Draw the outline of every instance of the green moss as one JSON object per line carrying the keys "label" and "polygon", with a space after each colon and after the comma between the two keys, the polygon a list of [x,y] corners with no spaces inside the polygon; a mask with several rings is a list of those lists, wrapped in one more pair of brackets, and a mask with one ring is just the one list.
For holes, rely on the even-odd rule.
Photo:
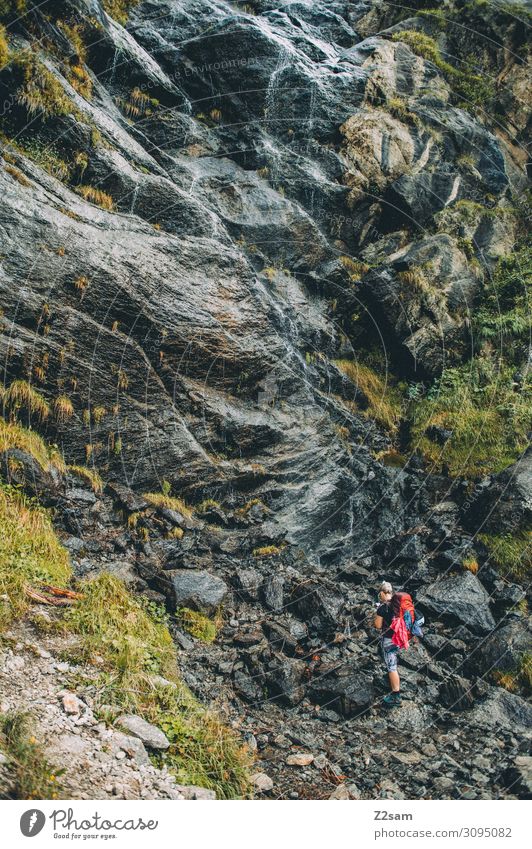
{"label": "green moss", "polygon": [[177,610],[176,616],[181,627],[191,635],[202,642],[210,644],[216,639],[217,633],[217,627],[216,623],[201,613],[185,608],[181,608]]}
{"label": "green moss", "polygon": [[494,90],[487,75],[478,74],[469,68],[463,69],[458,69],[442,58],[440,50],[435,40],[426,34],[413,30],[401,30],[392,35],[393,40],[403,42],[409,46],[413,52],[427,60],[431,61],[440,71],[456,93],[465,100],[464,106],[485,106],[487,101],[494,95]]}
{"label": "green moss", "polygon": [[499,535],[487,534],[480,534],[479,538],[487,548],[491,564],[499,570],[503,576],[520,581],[530,578],[532,571],[532,531],[515,534],[503,534]]}
{"label": "green moss", "polygon": [[42,584],[66,587],[71,577],[71,572],[68,553],[60,544],[54,532],[49,515],[20,492],[9,486],[0,485],[0,526],[2,530],[0,537],[0,596],[4,597],[0,603],[2,627],[27,610],[28,602],[25,592],[26,585],[37,587]]}
{"label": "green moss", "polygon": [[[411,450],[419,449],[435,471],[441,471],[446,468],[451,476],[474,478],[503,469],[515,461],[526,448],[532,397],[530,384],[517,391],[514,382],[514,370],[487,357],[478,356],[465,366],[446,370],[432,388],[427,397],[414,405],[411,415]],[[451,437],[442,445],[431,437],[431,427],[451,431]]]}
{"label": "green moss", "polygon": [[37,799],[57,799],[61,790],[58,778],[63,774],[64,770],[57,770],[49,763],[45,756],[42,748],[35,736],[30,716],[23,713],[12,713],[0,717],[0,743],[2,749],[8,757],[8,766],[9,774],[14,783],[12,793],[14,798],[30,800]]}

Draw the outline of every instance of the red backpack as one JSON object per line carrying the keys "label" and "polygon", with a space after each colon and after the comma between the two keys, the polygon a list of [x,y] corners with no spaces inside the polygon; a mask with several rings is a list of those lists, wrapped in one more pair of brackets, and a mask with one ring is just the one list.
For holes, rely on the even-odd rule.
{"label": "red backpack", "polygon": [[414,605],[411,596],[405,592],[396,592],[392,597],[391,602],[392,610],[394,615],[390,627],[393,632],[392,641],[397,647],[407,649],[409,646],[409,640],[416,617]]}

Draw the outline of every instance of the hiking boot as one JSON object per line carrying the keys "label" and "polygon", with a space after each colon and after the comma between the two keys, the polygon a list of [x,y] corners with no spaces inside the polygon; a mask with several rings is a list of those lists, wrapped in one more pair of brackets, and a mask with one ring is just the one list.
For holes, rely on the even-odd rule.
{"label": "hiking boot", "polygon": [[384,697],[383,702],[384,705],[389,708],[401,705],[401,694],[397,692],[393,692]]}

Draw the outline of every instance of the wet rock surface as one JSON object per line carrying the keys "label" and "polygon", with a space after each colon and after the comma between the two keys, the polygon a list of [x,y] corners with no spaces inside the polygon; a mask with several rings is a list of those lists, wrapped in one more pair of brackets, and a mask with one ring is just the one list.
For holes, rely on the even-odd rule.
{"label": "wet rock surface", "polygon": [[[530,522],[530,456],[479,483],[429,473],[416,453],[398,467],[384,463],[391,435],[368,411],[368,386],[341,373],[335,361],[354,360],[363,344],[389,355],[402,379],[414,385],[462,362],[471,346],[470,311],[497,261],[515,242],[513,218],[500,211],[516,202],[527,178],[517,143],[525,129],[522,65],[510,67],[505,97],[511,134],[467,109],[435,65],[392,36],[404,13],[390,4],[327,2],[280,4],[253,0],[248,10],[209,0],[137,4],[125,28],[106,16],[99,1],[60,3],[74,19],[88,10],[97,22],[98,49],[88,49],[92,101],[70,87],[54,54],[47,57],[50,70],[78,111],[35,122],[38,142],[78,161],[69,179],[40,165],[26,148],[2,142],[1,192],[0,349],[6,383],[27,378],[51,406],[62,393],[72,399],[73,415],[29,421],[62,449],[69,464],[93,464],[106,480],[102,493],[71,471],[52,475],[19,448],[0,453],[1,478],[54,509],[54,520],[79,578],[109,570],[150,601],[168,606],[184,681],[200,699],[223,710],[256,754],[255,793],[266,798],[515,798],[530,792],[530,765],[525,757],[531,719],[523,688],[507,693],[494,673],[513,673],[528,652],[525,587],[498,574],[480,548],[477,574],[463,569],[477,532],[526,531]],[[69,788],[76,798],[202,798],[200,789],[178,787],[147,762],[147,749],[162,742],[140,731],[101,728],[77,735],[76,716],[93,728],[89,704],[56,699],[62,672],[40,662],[34,677],[38,712],[51,714],[50,751],[70,752],[76,764],[103,763]],[[371,621],[382,578],[410,591],[427,620],[425,640],[400,656],[403,704],[389,712],[381,701],[389,688]],[[173,613],[183,606],[214,617],[221,605],[223,622],[212,645],[184,633]],[[10,707],[27,658],[21,647],[1,655]],[[84,185],[97,187],[114,202],[114,210],[95,205],[78,191]],[[144,496],[159,491],[179,495],[193,514]],[[1,126],[15,136],[26,120],[20,103]],[[456,203],[480,201],[491,214],[472,209],[456,221]],[[436,423],[430,438],[444,446],[453,433]],[[135,776],[123,783],[115,765],[126,761]],[[497,43],[488,38],[483,47],[498,68]],[[0,74],[0,100],[12,81],[10,68]],[[15,35],[24,47],[32,36],[22,23]],[[109,766],[104,744],[122,754]],[[50,21],[46,33],[55,44],[61,33]],[[472,239],[483,255],[471,263]],[[504,40],[497,18],[486,23]],[[415,27],[430,27],[422,15]]]}

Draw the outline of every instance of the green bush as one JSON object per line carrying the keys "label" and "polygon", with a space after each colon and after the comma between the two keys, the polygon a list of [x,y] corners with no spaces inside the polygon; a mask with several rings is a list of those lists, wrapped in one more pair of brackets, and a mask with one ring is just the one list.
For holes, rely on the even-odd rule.
{"label": "green bush", "polygon": [[532,531],[513,534],[504,534],[496,535],[483,533],[479,535],[479,539],[483,542],[489,553],[491,564],[497,568],[504,577],[519,581],[530,579],[532,571]]}
{"label": "green bush", "polygon": [[532,297],[532,247],[528,242],[519,246],[513,254],[500,260],[492,280],[488,282],[482,295],[478,309],[474,312],[473,327],[479,339],[497,343],[504,352],[505,357],[517,362],[524,357],[529,340],[531,326],[530,309],[530,301]]}
{"label": "green bush", "polygon": [[[530,427],[532,395],[530,383],[517,390],[514,381],[514,369],[489,357],[476,356],[470,363],[460,367],[446,370],[432,388],[426,398],[414,404],[411,413],[411,449],[419,449],[436,472],[447,468],[450,475],[474,478],[503,469],[515,461],[526,448],[528,431]],[[451,437],[442,445],[431,437],[431,427],[452,431]]]}

